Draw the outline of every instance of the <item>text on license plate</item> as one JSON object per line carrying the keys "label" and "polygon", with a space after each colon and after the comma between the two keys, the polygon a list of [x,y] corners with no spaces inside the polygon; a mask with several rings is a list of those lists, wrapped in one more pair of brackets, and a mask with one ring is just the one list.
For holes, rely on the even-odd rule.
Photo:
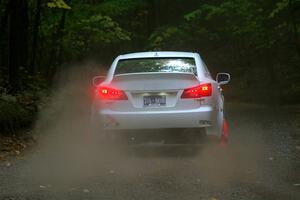
{"label": "text on license plate", "polygon": [[143,97],[144,105],[145,106],[165,106],[166,104],[166,96],[156,95],[154,96],[145,96]]}

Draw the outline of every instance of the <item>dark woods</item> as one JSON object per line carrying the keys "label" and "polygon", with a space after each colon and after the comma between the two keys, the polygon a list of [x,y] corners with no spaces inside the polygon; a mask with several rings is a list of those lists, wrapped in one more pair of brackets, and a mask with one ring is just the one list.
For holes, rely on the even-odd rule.
{"label": "dark woods", "polygon": [[241,101],[287,103],[299,103],[300,84],[298,83],[300,75],[299,59],[300,55],[300,0],[268,0],[262,1],[252,0],[124,0],[0,0],[0,95],[11,95],[15,96],[26,92],[36,96],[37,91],[48,90],[55,74],[66,63],[92,60],[106,64],[110,62],[115,55],[127,52],[155,50],[172,50],[197,51],[204,57],[214,74],[219,71],[230,72],[233,77],[232,84],[227,89],[228,98],[235,99]]}

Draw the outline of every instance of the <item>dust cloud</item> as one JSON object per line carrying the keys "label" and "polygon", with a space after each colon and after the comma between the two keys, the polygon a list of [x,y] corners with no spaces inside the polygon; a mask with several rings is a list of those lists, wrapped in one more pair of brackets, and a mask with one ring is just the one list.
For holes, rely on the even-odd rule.
{"label": "dust cloud", "polygon": [[[184,182],[186,178],[214,186],[223,187],[232,182],[243,179],[246,174],[253,174],[248,181],[256,181],[259,173],[259,164],[264,146],[257,137],[247,141],[247,147],[242,143],[233,147],[221,147],[217,145],[207,144],[200,147],[177,147],[151,146],[126,148],[111,144],[104,145],[93,140],[90,134],[89,120],[90,110],[90,80],[92,72],[96,72],[98,66],[94,64],[86,64],[73,67],[60,73],[54,86],[51,98],[45,99],[46,107],[41,110],[34,131],[38,139],[37,147],[32,152],[28,166],[31,170],[30,183],[39,186],[72,189],[84,183],[112,181],[119,182],[125,181],[129,183],[134,180],[140,182],[158,180],[162,181],[168,177],[177,182]],[[247,136],[248,132],[242,134]]]}
{"label": "dust cloud", "polygon": [[65,70],[58,75],[52,94],[50,98],[45,99],[46,106],[41,110],[33,132],[34,132],[38,139],[38,144],[32,155],[32,160],[29,167],[32,168],[32,181],[37,184],[46,185],[55,185],[61,187],[67,186],[87,180],[97,176],[110,175],[115,173],[115,168],[121,165],[126,171],[126,174],[134,174],[135,168],[134,163],[127,163],[127,158],[120,148],[111,144],[107,145],[98,142],[99,137],[93,137],[90,128],[90,109],[92,92],[91,79],[93,74],[103,74],[104,70],[100,67],[94,64],[84,64],[86,65],[73,66],[69,69]]}

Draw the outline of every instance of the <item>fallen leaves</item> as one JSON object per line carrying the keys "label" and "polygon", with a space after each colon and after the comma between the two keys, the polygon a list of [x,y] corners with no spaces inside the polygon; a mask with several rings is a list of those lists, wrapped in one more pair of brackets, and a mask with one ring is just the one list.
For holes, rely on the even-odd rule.
{"label": "fallen leaves", "polygon": [[18,157],[23,155],[23,153],[26,149],[36,143],[35,142],[35,141],[31,135],[27,134],[27,135],[20,136],[18,137],[14,136],[8,137],[10,136],[1,136],[0,134],[0,161],[2,160],[6,160],[10,157]]}

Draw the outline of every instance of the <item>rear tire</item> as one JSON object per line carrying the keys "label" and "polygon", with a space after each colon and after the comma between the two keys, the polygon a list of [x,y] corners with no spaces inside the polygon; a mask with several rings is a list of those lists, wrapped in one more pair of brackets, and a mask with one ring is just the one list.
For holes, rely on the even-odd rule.
{"label": "rear tire", "polygon": [[221,146],[227,146],[229,137],[229,133],[228,126],[226,119],[225,120],[224,118],[222,127],[221,132],[221,136],[213,135],[208,135],[209,140],[209,144],[210,143]]}

